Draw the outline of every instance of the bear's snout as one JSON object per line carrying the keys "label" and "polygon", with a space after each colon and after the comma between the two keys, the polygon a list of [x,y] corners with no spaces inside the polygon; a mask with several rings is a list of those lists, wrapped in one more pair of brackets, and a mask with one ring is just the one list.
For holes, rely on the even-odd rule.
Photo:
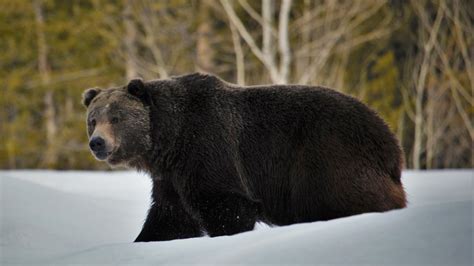
{"label": "bear's snout", "polygon": [[100,160],[105,160],[110,154],[111,153],[107,151],[107,146],[105,140],[101,137],[97,136],[95,137],[94,137],[90,140],[89,145],[90,148],[93,152],[96,158]]}
{"label": "bear's snout", "polygon": [[90,140],[89,144],[89,148],[90,147],[92,151],[97,152],[105,151],[105,141],[103,138],[99,137],[94,137]]}

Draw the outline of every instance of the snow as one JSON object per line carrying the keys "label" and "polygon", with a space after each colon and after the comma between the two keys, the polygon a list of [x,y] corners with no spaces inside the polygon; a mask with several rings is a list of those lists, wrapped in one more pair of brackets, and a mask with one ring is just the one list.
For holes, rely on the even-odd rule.
{"label": "snow", "polygon": [[318,222],[271,228],[260,223],[254,231],[231,236],[212,238],[207,237],[151,243],[132,243],[141,228],[149,202],[150,182],[148,177],[134,172],[29,171],[0,171],[1,205],[0,214],[0,265],[23,264],[65,265],[70,264],[95,264],[126,265],[146,264],[150,265],[198,263],[208,265],[239,264],[372,264],[377,265],[388,264],[473,265],[473,189],[474,171],[470,170],[422,171],[404,171],[403,180],[409,199],[409,208],[383,213],[371,213],[323,222]]}

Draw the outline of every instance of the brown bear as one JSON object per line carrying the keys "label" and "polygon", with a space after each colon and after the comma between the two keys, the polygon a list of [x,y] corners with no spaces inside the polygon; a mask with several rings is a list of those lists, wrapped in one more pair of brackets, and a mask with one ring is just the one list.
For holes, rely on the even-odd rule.
{"label": "brown bear", "polygon": [[106,161],[109,165],[123,165],[150,173],[153,182],[152,203],[142,230],[135,241],[156,241],[195,237],[205,234],[212,236],[229,235],[252,230],[257,220],[273,225],[281,225],[326,220],[369,212],[380,212],[406,207],[405,193],[401,182],[402,152],[396,139],[382,119],[364,104],[353,98],[327,88],[295,85],[271,85],[243,87],[228,83],[214,76],[196,73],[167,79],[144,82],[138,79],[131,80],[127,86],[105,89],[88,89],[83,96],[83,104],[88,107],[87,122],[90,148],[97,159]]}

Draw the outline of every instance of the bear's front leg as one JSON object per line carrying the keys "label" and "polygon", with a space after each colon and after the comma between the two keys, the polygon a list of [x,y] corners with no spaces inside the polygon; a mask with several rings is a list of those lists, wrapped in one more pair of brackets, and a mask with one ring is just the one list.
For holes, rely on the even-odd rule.
{"label": "bear's front leg", "polygon": [[221,194],[208,195],[198,200],[198,207],[204,229],[208,232],[209,236],[213,237],[225,235],[230,235],[253,230],[259,213],[259,204],[241,195],[230,193],[225,193]]}
{"label": "bear's front leg", "polygon": [[198,222],[193,219],[186,211],[183,206],[178,195],[170,185],[162,181],[154,181],[153,183],[152,204],[142,230],[134,242],[161,241],[197,237],[201,236],[202,232]]}

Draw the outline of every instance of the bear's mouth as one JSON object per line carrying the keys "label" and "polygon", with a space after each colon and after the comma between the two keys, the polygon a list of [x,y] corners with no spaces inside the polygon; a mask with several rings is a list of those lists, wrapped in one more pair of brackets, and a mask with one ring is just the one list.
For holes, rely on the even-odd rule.
{"label": "bear's mouth", "polygon": [[97,152],[94,152],[94,155],[98,160],[103,161],[107,159],[113,152],[114,151],[105,152],[107,151],[101,151]]}

